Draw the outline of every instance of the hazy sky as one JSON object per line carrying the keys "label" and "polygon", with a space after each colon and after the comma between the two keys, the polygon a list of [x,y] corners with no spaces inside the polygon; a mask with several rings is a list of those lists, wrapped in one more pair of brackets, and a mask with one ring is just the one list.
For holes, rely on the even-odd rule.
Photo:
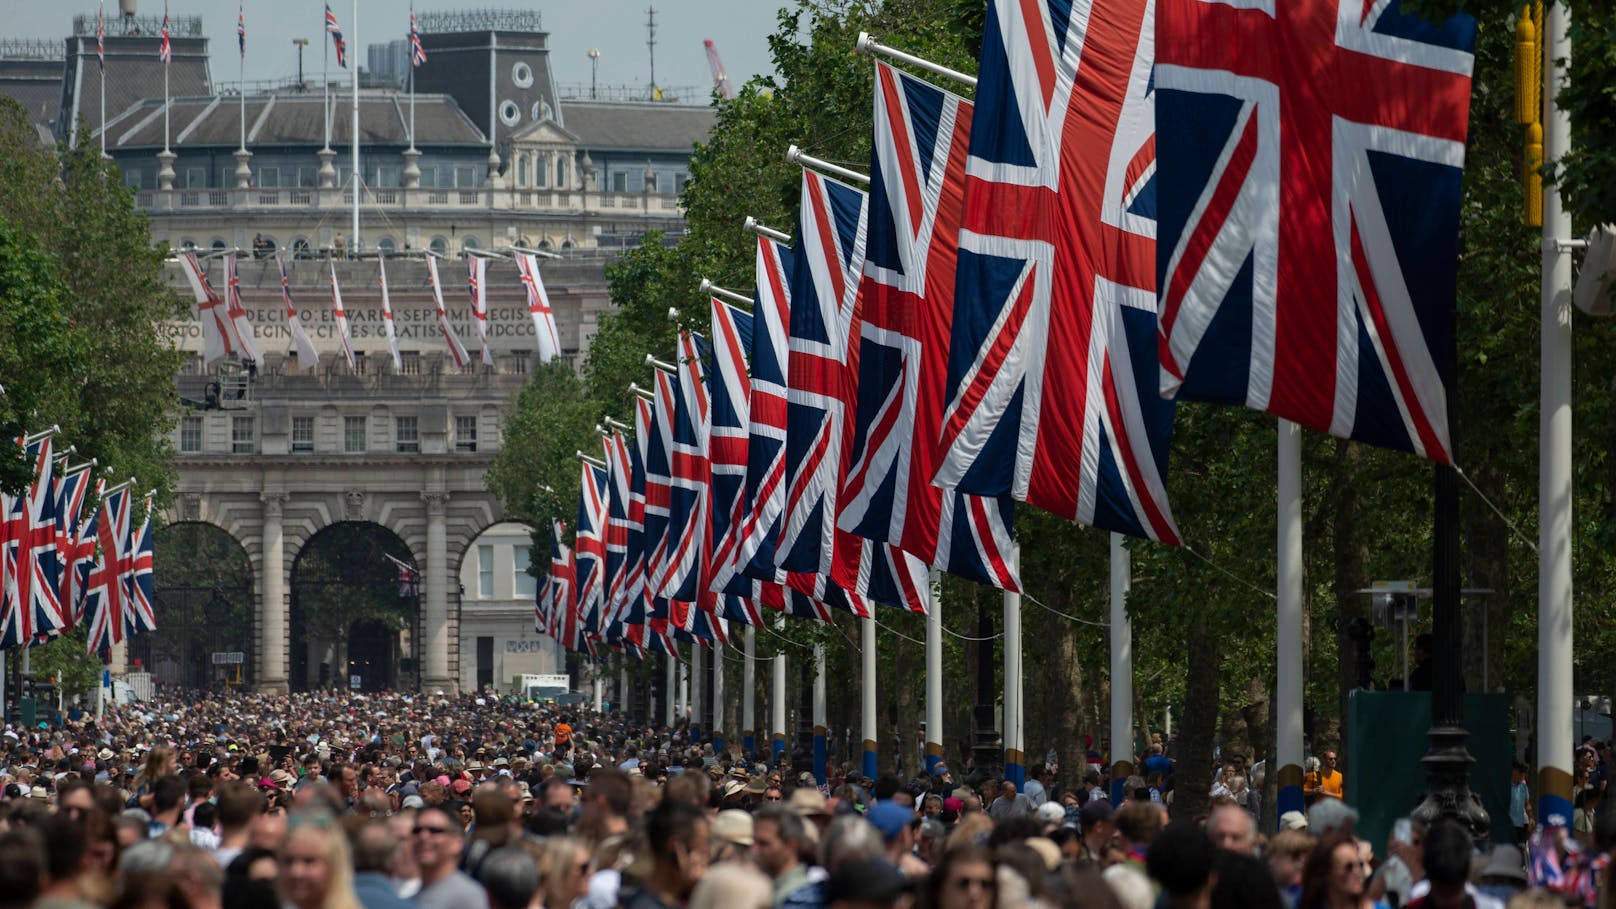
{"label": "hazy sky", "polygon": [[[600,49],[599,78],[601,85],[646,85],[651,77],[647,49],[646,8],[657,7],[656,81],[663,86],[693,86],[705,91],[711,83],[702,39],[714,39],[735,86],[770,67],[766,37],[775,30],[775,15],[783,0],[552,0],[536,3],[519,0],[416,0],[417,11],[492,8],[538,8],[550,37],[552,71],[559,82],[587,83],[591,75],[587,49]],[[292,38],[322,39],[324,0],[244,0],[248,44],[244,70],[248,80],[295,77],[298,60]],[[70,34],[73,14],[96,12],[94,0],[0,0],[0,35],[9,38],[60,38]],[[170,0],[171,15],[200,15],[210,44],[210,74],[215,81],[237,80],[236,0]],[[359,0],[359,22],[353,23],[352,0],[335,0],[331,4],[350,43],[355,48],[406,36],[410,0]],[[320,44],[312,42],[305,52],[305,69],[318,74],[321,64]],[[139,13],[161,15],[162,0],[139,0]],[[107,0],[109,21],[117,13],[117,0]]]}

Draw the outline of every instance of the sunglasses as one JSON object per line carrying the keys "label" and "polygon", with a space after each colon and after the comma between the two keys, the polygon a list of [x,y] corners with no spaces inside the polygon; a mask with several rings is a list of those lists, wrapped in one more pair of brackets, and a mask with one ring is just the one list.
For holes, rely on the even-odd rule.
{"label": "sunglasses", "polygon": [[961,877],[954,880],[951,885],[956,889],[962,891],[967,891],[977,888],[988,890],[994,889],[994,882],[993,878],[977,877]]}
{"label": "sunglasses", "polygon": [[423,825],[417,825],[412,828],[412,834],[417,836],[426,835],[443,835],[449,833],[448,828]]}

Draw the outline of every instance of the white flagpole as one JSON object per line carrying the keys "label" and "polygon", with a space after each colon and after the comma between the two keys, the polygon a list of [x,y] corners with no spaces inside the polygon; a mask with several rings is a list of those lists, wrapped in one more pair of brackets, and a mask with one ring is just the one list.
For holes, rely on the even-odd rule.
{"label": "white flagpole", "polygon": [[826,650],[822,643],[814,645],[814,678],[811,703],[812,713],[813,773],[819,784],[824,786],[827,776],[826,730],[827,720]]}
{"label": "white flagpole", "polygon": [[[1021,594],[1005,590],[1003,595],[1004,629],[1004,719],[1003,723],[1005,779],[1014,782],[1018,791],[1023,787],[1025,769],[1023,752],[1021,700],[1022,690],[1021,617]],[[1013,546],[1010,555],[1012,575],[1018,574],[1019,546]]]}
{"label": "white flagpole", "polygon": [[[164,83],[164,153],[170,153],[170,89],[169,74],[172,55],[172,36],[166,36],[162,39],[169,43],[168,59],[163,61]],[[167,5],[165,1],[164,28],[170,29]]]}
{"label": "white flagpole", "polygon": [[1277,470],[1277,682],[1275,695],[1277,728],[1275,754],[1278,772],[1275,817],[1289,810],[1304,811],[1303,786],[1303,650],[1301,474],[1301,427],[1289,420],[1278,421]]}
{"label": "white flagpole", "polygon": [[[245,88],[244,65],[245,52],[244,43],[244,35],[238,35],[238,74],[240,94],[240,149],[245,151]],[[242,18],[244,12],[242,7],[238,5],[238,27],[244,27]]]}
{"label": "white flagpole", "polygon": [[926,618],[925,657],[926,667],[926,702],[925,711],[926,733],[924,748],[924,764],[928,774],[938,763],[945,763],[943,742],[942,625],[941,571],[932,570],[931,575],[931,607]]}
{"label": "white flagpole", "polygon": [[878,772],[877,668],[877,641],[874,615],[860,620],[861,641],[862,687],[862,774],[874,779]]}
{"label": "white flagpole", "polygon": [[757,747],[756,738],[756,677],[755,673],[756,643],[756,629],[749,625],[744,629],[743,642],[743,652],[745,660],[743,669],[741,716],[739,722],[742,738],[742,753],[749,762],[756,762]]}
{"label": "white flagpole", "polygon": [[1111,532],[1109,557],[1110,591],[1110,725],[1109,742],[1112,766],[1112,805],[1119,805],[1122,799],[1126,778],[1134,773],[1131,725],[1133,686],[1132,635],[1126,604],[1131,581],[1131,559],[1120,534]]}
{"label": "white flagpole", "polygon": [[664,725],[671,730],[676,720],[676,711],[675,704],[677,697],[676,669],[677,657],[676,653],[664,654],[665,682],[663,702]]}
{"label": "white flagpole", "polygon": [[[352,77],[351,156],[352,212],[351,241],[356,254],[363,249],[360,236],[360,198],[361,188],[359,151],[360,147],[359,124],[359,69],[357,55],[350,68]],[[352,0],[351,29],[350,47],[356,50],[361,46],[358,41],[357,22],[358,0]]]}
{"label": "white flagpole", "polygon": [[691,690],[690,701],[690,725],[698,734],[701,730],[705,704],[704,693],[704,648],[698,643],[692,643],[689,672]]}
{"label": "white flagpole", "polygon": [[711,713],[712,720],[708,738],[714,743],[716,753],[723,746],[722,733],[724,696],[724,661],[719,644],[715,642],[712,654],[711,665],[712,684]]}
{"label": "white flagpole", "polygon": [[102,157],[106,158],[106,92],[104,54],[104,1],[98,8],[97,33],[100,86],[99,100],[101,129],[100,130],[100,150]]}
{"label": "white flagpole", "polygon": [[415,91],[416,71],[418,64],[416,60],[414,44],[417,39],[418,27],[415,20],[413,2],[410,6],[411,31],[408,51],[409,65],[409,148],[413,151],[415,147]]}
{"label": "white flagpole", "polygon": [[[783,651],[779,651],[774,659],[771,698],[771,713],[772,715],[769,765],[777,767],[785,751],[787,722],[786,685],[786,658]],[[776,616],[775,628],[778,630],[784,628],[784,616]]]}
{"label": "white flagpole", "polygon": [[[1545,824],[1557,814],[1564,822],[1573,808],[1573,610],[1572,335],[1572,251],[1562,243],[1572,238],[1573,223],[1558,185],[1543,188],[1540,370],[1539,559],[1537,741],[1538,823]],[[1570,149],[1571,136],[1569,114],[1557,103],[1573,50],[1568,36],[1570,12],[1564,3],[1547,4],[1542,38],[1544,161],[1553,165]]]}
{"label": "white flagpole", "polygon": [[322,65],[324,138],[323,150],[330,151],[330,102],[329,57],[332,38],[327,28],[327,23],[323,18],[321,27],[324,38],[322,45]]}

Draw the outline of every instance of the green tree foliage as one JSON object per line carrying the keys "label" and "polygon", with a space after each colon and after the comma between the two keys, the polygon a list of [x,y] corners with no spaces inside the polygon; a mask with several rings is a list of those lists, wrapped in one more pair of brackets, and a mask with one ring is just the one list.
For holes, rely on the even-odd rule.
{"label": "green tree foliage", "polygon": [[[41,145],[21,106],[0,98],[0,224],[26,241],[7,240],[4,331],[0,331],[0,382],[8,391],[0,400],[0,425],[7,453],[16,434],[59,424],[58,446],[76,445],[79,459],[93,457],[117,477],[137,476],[142,489],[156,489],[165,496],[173,479],[166,436],[176,413],[173,380],[182,360],[164,333],[163,324],[181,314],[181,303],[161,279],[164,250],[151,247],[149,220],[135,208],[132,191],[122,185],[114,166],[88,145],[73,149]],[[12,458],[6,456],[2,484],[14,489],[20,484]]]}

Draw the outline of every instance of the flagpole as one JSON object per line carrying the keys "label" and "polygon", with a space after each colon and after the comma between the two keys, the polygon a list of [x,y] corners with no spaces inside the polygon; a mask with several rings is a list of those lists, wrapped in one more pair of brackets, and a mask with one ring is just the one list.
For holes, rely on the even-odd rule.
{"label": "flagpole", "polygon": [[326,22],[322,21],[322,31],[326,32],[322,47],[322,66],[324,139],[323,150],[330,151],[330,98],[329,61],[331,38]]}
{"label": "flagpole", "polygon": [[1303,782],[1303,636],[1302,579],[1303,537],[1301,513],[1301,427],[1287,420],[1278,421],[1277,472],[1277,682],[1275,696],[1277,724],[1275,754],[1278,766],[1276,817],[1288,811],[1304,811]]}
{"label": "flagpole", "polygon": [[238,77],[240,92],[240,149],[245,152],[245,78],[244,73],[245,43],[244,32],[240,31],[244,21],[243,17],[244,13],[242,7],[238,6],[238,40],[239,48]]}
{"label": "flagpole", "polygon": [[878,731],[876,686],[877,682],[877,643],[874,615],[860,620],[862,677],[862,773],[872,779],[876,777],[878,770]]}
{"label": "flagpole", "polygon": [[415,150],[415,86],[416,76],[415,72],[418,67],[415,52],[415,43],[418,39],[418,29],[414,14],[413,1],[410,6],[411,31],[409,53],[410,58],[409,75],[409,150]]}
{"label": "flagpole", "polygon": [[[168,59],[163,61],[164,83],[164,154],[171,153],[170,142],[170,64],[172,55],[171,44]],[[165,31],[167,27],[168,17],[167,6],[165,2]],[[163,40],[168,41],[171,40],[165,35]]]}
{"label": "flagpole", "polygon": [[[786,692],[786,656],[777,646],[777,654],[773,661],[773,672],[771,698],[771,737],[770,766],[778,768],[785,753],[787,715]],[[776,616],[775,627],[777,631],[784,628],[784,616]]]}
{"label": "flagpole", "polygon": [[712,665],[711,724],[710,737],[716,757],[724,748],[723,734],[724,674],[723,676],[724,662],[719,643],[715,642],[712,654]]}
{"label": "flagpole", "polygon": [[690,684],[690,727],[692,744],[699,738],[702,726],[702,715],[705,707],[703,663],[704,649],[699,643],[692,642],[689,672]]}
{"label": "flagpole", "polygon": [[827,757],[826,738],[827,726],[826,649],[822,642],[814,645],[815,674],[812,689],[812,768],[815,779],[820,785],[824,785],[827,779]]}
{"label": "flagpole", "polygon": [[[1004,719],[1003,723],[1004,753],[1004,779],[1015,784],[1019,792],[1024,784],[1024,766],[1021,705],[1022,695],[1021,623],[1022,607],[1020,593],[1006,590],[1003,594],[1004,628]],[[1019,574],[1019,546],[1013,546],[1010,555],[1011,576]]]}
{"label": "flagpole", "polygon": [[102,157],[106,158],[106,102],[105,79],[104,40],[104,0],[98,7],[97,34],[97,43],[100,84],[99,100],[101,129],[99,134],[100,142],[100,150]]}
{"label": "flagpole", "polygon": [[675,705],[677,689],[675,665],[677,661],[676,654],[665,652],[664,657],[665,681],[663,703],[664,725],[671,730],[675,722]]}
{"label": "flagpole", "polygon": [[100,135],[100,150],[102,157],[106,157],[106,108],[105,71],[104,62],[100,68],[100,120],[101,124]]}
{"label": "flagpole", "polygon": [[1131,623],[1127,611],[1127,599],[1131,583],[1131,558],[1121,535],[1113,532],[1110,536],[1109,567],[1110,595],[1110,696],[1109,745],[1112,770],[1111,783],[1113,805],[1120,805],[1126,788],[1126,779],[1134,773],[1131,721],[1133,701],[1133,672]]}
{"label": "flagpole", "polygon": [[[1573,807],[1573,679],[1572,466],[1572,266],[1570,249],[1562,243],[1572,237],[1573,225],[1558,184],[1545,188],[1543,201],[1540,372],[1539,562],[1537,743],[1538,823],[1544,824],[1557,815],[1567,824]],[[1542,44],[1544,161],[1554,166],[1569,149],[1571,138],[1569,115],[1558,103],[1557,93],[1565,84],[1572,48],[1568,37],[1570,12],[1563,3],[1547,3]]]}
{"label": "flagpole", "polygon": [[944,763],[943,732],[942,645],[941,572],[934,569],[931,573],[931,607],[926,616],[925,658],[926,666],[926,700],[925,711],[926,733],[924,749],[924,765],[929,774],[938,764]]}
{"label": "flagpole", "polygon": [[755,720],[756,716],[756,676],[755,671],[756,649],[756,629],[748,624],[743,633],[743,652],[745,660],[743,667],[742,698],[741,715],[739,723],[742,731],[742,754],[748,762],[756,762]]}
{"label": "flagpole", "polygon": [[[360,237],[360,196],[361,188],[359,151],[360,147],[359,124],[359,67],[357,56],[350,68],[352,77],[351,157],[352,211],[351,242],[356,255],[363,249]],[[357,50],[360,46],[358,41],[357,20],[358,0],[352,0],[351,27],[351,47]]]}

